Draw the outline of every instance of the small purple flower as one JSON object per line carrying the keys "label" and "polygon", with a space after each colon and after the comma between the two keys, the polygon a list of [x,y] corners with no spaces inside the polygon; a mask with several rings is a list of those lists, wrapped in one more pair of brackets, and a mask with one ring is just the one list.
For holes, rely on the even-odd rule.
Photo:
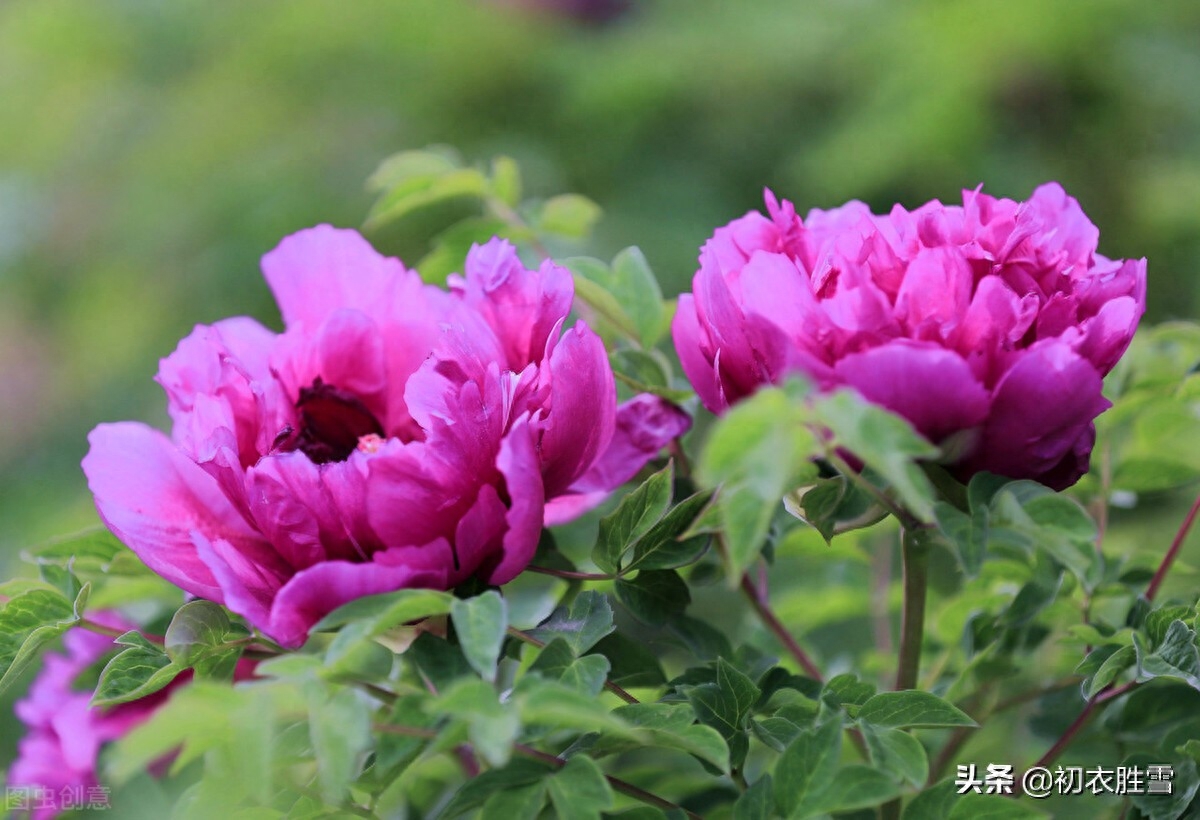
{"label": "small purple flower", "polygon": [[966,191],[961,208],[932,201],[910,213],[897,205],[887,216],[874,215],[857,201],[831,211],[812,211],[801,221],[791,204],[766,193],[768,216],[754,211],[718,230],[702,249],[692,294],[681,295],[672,333],[684,368],[705,406],[718,414],[765,383],[777,383],[789,372],[805,373],[823,389],[847,386],[905,418],[928,439],[945,447],[960,479],[984,470],[1014,478],[1031,478],[1061,490],[1086,473],[1095,435],[1094,419],[1110,405],[1101,394],[1102,380],[1126,349],[1144,311],[1146,260],[1110,260],[1096,253],[1098,230],[1057,183],[1040,186],[1026,203]]}
{"label": "small purple flower", "polygon": [[537,272],[525,269],[512,246],[498,239],[470,250],[463,277],[451,277],[450,293],[427,285],[397,260],[380,256],[356,232],[323,226],[293,234],[263,259],[264,274],[281,307],[286,330],[279,335],[244,317],[197,327],[161,365],[158,380],[167,391],[172,437],[132,421],[96,427],[83,466],[103,521],[152,568],[189,593],[224,604],[280,643],[297,647],[319,618],[352,598],[410,587],[449,589],[472,577],[504,585],[532,560],[543,525],[565,522],[599,503],[691,424],[682,411],[654,397],[640,396],[617,407],[614,379],[602,341],[583,322],[562,330],[574,296],[570,272],[547,261]]}

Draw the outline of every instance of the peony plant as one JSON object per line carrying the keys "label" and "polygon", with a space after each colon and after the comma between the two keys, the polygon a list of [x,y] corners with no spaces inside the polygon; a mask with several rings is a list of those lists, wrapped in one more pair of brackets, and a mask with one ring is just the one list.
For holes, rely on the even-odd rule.
{"label": "peony plant", "polygon": [[[68,816],[87,792],[95,809],[190,817],[925,818],[1103,816],[1173,820],[1200,812],[1200,660],[1195,596],[1174,569],[1200,507],[1196,500],[1169,542],[1132,550],[1120,507],[1164,508],[1200,476],[1200,452],[1191,446],[1200,326],[1180,323],[1136,330],[1145,308],[1146,260],[1108,260],[1079,204],[1052,182],[1021,203],[968,190],[960,207],[934,202],[877,216],[859,202],[804,217],[768,192],[767,207],[719,227],[701,249],[691,292],[667,302],[643,254],[630,247],[609,262],[574,255],[600,210],[578,194],[523,201],[516,164],[500,157],[485,169],[440,149],[397,154],[371,178],[379,198],[360,232],[321,225],[286,237],[262,262],[284,322],[280,333],[244,316],[197,327],[159,366],[172,432],[133,421],[97,426],[82,466],[103,526],[29,550],[38,573],[0,585],[0,690],[42,667],[15,711],[27,732],[6,775],[8,808],[19,816]],[[411,268],[373,248],[418,208],[451,199],[479,210],[436,236]]]}

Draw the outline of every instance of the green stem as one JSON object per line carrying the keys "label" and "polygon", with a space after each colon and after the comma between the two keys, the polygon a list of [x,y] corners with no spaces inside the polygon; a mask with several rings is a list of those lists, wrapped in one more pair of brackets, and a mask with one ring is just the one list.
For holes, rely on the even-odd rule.
{"label": "green stem", "polygon": [[924,628],[930,545],[928,528],[908,527],[901,530],[904,596],[898,667],[895,690],[915,689],[918,680]]}

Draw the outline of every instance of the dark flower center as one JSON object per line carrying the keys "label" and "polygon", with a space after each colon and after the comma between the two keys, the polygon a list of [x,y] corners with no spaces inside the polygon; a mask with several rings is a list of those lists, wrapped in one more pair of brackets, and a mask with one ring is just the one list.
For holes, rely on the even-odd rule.
{"label": "dark flower center", "polygon": [[319,464],[346,460],[358,446],[363,436],[384,436],[383,426],[364,404],[355,396],[325,383],[318,377],[310,387],[301,389],[296,405],[301,429],[288,436],[283,448],[290,451],[298,449],[306,453],[313,462]]}

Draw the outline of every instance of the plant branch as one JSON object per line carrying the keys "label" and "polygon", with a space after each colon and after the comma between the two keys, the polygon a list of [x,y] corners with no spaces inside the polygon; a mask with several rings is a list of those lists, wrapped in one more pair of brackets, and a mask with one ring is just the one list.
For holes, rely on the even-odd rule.
{"label": "plant branch", "polygon": [[[623,688],[609,680],[606,680],[603,687],[630,705],[640,703],[640,701]],[[538,648],[546,646],[544,642],[521,630],[512,627],[508,627],[507,632],[509,636]]]}
{"label": "plant branch", "polygon": [[1048,751],[1035,763],[1033,767],[1046,767],[1051,763],[1069,746],[1090,720],[1097,708],[1127,693],[1138,685],[1137,681],[1131,681],[1121,686],[1108,688],[1100,692],[1091,700],[1087,704],[1077,717]]}
{"label": "plant branch", "polygon": [[617,575],[602,573],[592,573],[564,570],[560,570],[552,568],[535,565],[529,565],[525,569],[537,573],[572,580],[595,581],[613,580],[618,577]]}
{"label": "plant branch", "polygon": [[[613,789],[641,802],[666,811],[681,811],[689,818],[701,820],[700,816],[674,803],[613,776],[606,774],[606,779]],[[437,730],[389,724],[374,724],[374,730],[385,733],[430,740],[435,739],[439,734]],[[562,768],[568,762],[561,757],[541,751],[526,745],[517,743],[513,745],[514,752],[528,758],[540,761],[556,768]]]}
{"label": "plant branch", "polygon": [[917,686],[922,648],[927,590],[927,576],[930,545],[927,540],[927,529],[920,527],[905,527],[901,532],[904,596],[898,665],[895,690],[913,689]]}
{"label": "plant branch", "polygon": [[1155,574],[1146,589],[1145,598],[1149,601],[1153,599],[1164,581],[1167,574],[1174,563],[1198,514],[1200,514],[1200,496],[1197,496],[1179,528],[1167,552],[1164,556]]}
{"label": "plant branch", "polygon": [[742,577],[741,588],[764,624],[802,667],[807,675],[819,682],[824,681],[820,669],[779,620],[766,600],[747,573]]}
{"label": "plant branch", "polygon": [[900,521],[902,526],[906,528],[920,525],[913,517],[878,487],[873,484],[862,475],[860,471],[855,469],[832,449],[826,453],[825,458],[836,470],[874,499],[881,507]]}

